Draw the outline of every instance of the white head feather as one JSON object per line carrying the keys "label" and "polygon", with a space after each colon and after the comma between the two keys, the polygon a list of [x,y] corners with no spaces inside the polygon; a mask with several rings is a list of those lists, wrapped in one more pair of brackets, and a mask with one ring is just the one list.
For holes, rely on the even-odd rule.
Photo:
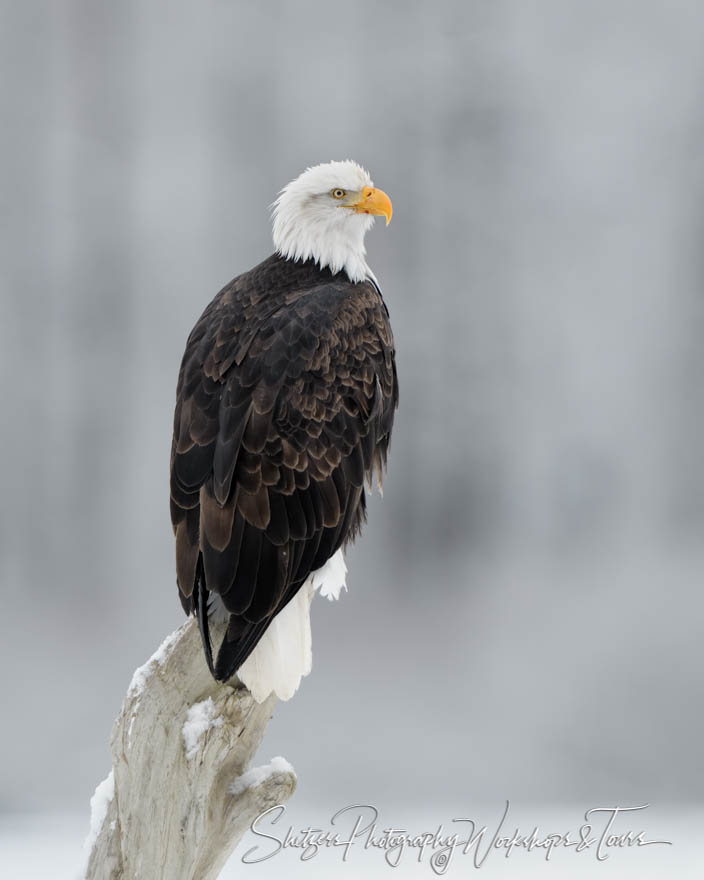
{"label": "white head feather", "polygon": [[349,192],[358,192],[373,185],[369,173],[353,160],[331,162],[308,168],[282,190],[273,206],[273,240],[277,252],[286,259],[301,260],[314,259],[322,268],[329,267],[333,273],[344,270],[352,282],[375,278],[365,260],[364,236],[373,224],[374,216],[349,210],[331,195],[332,190],[339,189]]}

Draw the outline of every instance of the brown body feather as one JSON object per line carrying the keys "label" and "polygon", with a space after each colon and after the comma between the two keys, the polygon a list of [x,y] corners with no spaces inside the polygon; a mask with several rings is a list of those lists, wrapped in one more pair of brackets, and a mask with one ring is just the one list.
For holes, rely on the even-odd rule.
{"label": "brown body feather", "polygon": [[[364,481],[384,469],[398,393],[393,340],[387,310],[378,288],[370,281],[353,284],[343,272],[335,275],[311,262],[296,263],[275,255],[228,284],[207,307],[189,337],[178,381],[171,461],[171,514],[176,540],[177,581],[184,610],[198,613],[207,660],[216,679],[227,680],[244,662],[271,621],[309,576],[358,533],[365,516]],[[208,592],[218,593],[231,616],[227,635],[213,663],[206,614]]]}

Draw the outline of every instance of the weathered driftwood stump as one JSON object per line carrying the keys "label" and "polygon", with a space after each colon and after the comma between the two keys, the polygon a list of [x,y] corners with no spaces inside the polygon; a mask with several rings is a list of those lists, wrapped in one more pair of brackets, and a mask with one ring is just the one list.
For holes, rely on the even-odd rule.
{"label": "weathered driftwood stump", "polygon": [[296,778],[292,767],[282,758],[275,758],[267,765],[247,771],[273,712],[274,696],[258,705],[245,688],[219,684],[212,679],[203,660],[197,623],[191,619],[169,636],[150,660],[136,671],[111,735],[112,772],[99,786],[91,802],[91,830],[85,845],[86,865],[83,876],[91,880],[214,880],[254,818],[269,807],[285,802],[295,790]]}

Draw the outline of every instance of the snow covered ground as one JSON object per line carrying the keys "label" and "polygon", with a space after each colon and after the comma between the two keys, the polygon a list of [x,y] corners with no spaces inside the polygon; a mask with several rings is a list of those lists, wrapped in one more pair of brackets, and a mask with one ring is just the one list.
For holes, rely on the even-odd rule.
{"label": "snow covered ground", "polygon": [[[593,851],[556,850],[547,865],[541,852],[514,851],[507,860],[499,850],[490,853],[477,876],[485,878],[549,878],[577,880],[599,878],[617,878],[621,880],[671,877],[680,880],[699,880],[704,874],[703,837],[704,809],[650,807],[639,820],[619,821],[618,830],[646,828],[646,838],[671,840],[672,846],[658,845],[612,851],[607,861],[597,862]],[[56,814],[5,815],[0,818],[0,877],[10,880],[76,880],[82,843],[88,829],[87,815]],[[325,878],[393,878],[401,875],[385,862],[383,850],[356,843],[343,863],[341,848],[321,850],[316,857],[302,862],[299,850],[290,848],[258,864],[242,864],[242,857],[257,844],[261,855],[272,851],[278,844],[249,832],[223,872],[221,880],[248,877],[264,880],[284,876],[291,880]],[[380,810],[377,838],[390,825],[416,835],[425,831],[434,832],[441,822],[448,833],[452,817],[471,814],[493,834],[502,812],[503,804],[460,812],[445,808],[410,809],[401,805]],[[529,834],[537,823],[541,833],[576,831],[583,820],[584,807],[513,806],[502,832],[511,835],[516,825]],[[290,824],[298,832],[307,827],[331,828],[327,806],[297,801],[295,797],[276,829],[270,826],[266,833],[283,835]],[[403,877],[435,877],[427,851],[421,863],[407,850],[400,865]],[[443,876],[464,877],[476,870],[470,855],[456,851]]]}

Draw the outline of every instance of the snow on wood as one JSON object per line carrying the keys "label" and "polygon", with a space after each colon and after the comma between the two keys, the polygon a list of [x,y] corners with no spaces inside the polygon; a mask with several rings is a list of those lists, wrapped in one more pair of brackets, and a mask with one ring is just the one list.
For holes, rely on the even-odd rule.
{"label": "snow on wood", "polygon": [[88,864],[88,860],[105,821],[110,804],[114,797],[114,772],[111,770],[107,777],[98,784],[90,801],[91,815],[89,832],[83,845],[84,863],[82,871],[84,875]]}
{"label": "snow on wood", "polygon": [[230,793],[236,796],[241,794],[248,789],[262,784],[268,779],[276,773],[290,773],[295,779],[295,773],[294,769],[286,759],[279,755],[271,760],[269,764],[253,768],[247,771],[241,776],[233,782],[229,789]]}
{"label": "snow on wood", "polygon": [[88,880],[214,880],[254,818],[267,809],[288,800],[295,788],[296,777],[292,767],[283,758],[275,758],[267,766],[247,770],[273,711],[274,696],[259,705],[244,687],[218,684],[211,677],[203,657],[197,624],[191,619],[163,642],[161,647],[134,675],[111,738],[113,792],[108,799],[108,779],[97,788],[90,832],[97,828],[95,841],[90,834],[86,846],[91,849],[84,877]]}
{"label": "snow on wood", "polygon": [[222,726],[223,718],[215,715],[215,705],[211,697],[207,699],[195,704],[189,708],[182,730],[187,759],[190,760],[195,757],[199,750],[200,740],[205,733],[214,726]]}

